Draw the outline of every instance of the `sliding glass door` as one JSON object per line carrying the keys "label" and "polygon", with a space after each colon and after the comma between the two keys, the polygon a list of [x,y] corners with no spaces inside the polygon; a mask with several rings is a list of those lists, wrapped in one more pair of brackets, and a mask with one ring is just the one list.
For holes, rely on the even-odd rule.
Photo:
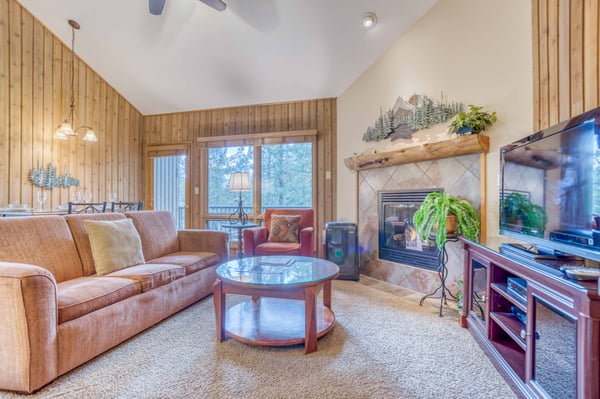
{"label": "sliding glass door", "polygon": [[152,210],[167,210],[173,214],[178,229],[185,229],[189,222],[189,200],[188,167],[188,152],[185,146],[158,146],[148,150],[151,167],[150,189]]}

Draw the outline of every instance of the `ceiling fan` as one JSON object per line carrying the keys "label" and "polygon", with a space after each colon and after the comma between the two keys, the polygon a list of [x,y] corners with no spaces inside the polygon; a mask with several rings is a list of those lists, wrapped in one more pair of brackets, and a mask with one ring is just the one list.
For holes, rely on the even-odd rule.
{"label": "ceiling fan", "polygon": [[[156,15],[161,15],[165,4],[165,0],[149,0],[149,9],[151,14]],[[219,0],[199,0],[202,2],[218,11],[223,11],[226,9],[226,5],[223,1]]]}

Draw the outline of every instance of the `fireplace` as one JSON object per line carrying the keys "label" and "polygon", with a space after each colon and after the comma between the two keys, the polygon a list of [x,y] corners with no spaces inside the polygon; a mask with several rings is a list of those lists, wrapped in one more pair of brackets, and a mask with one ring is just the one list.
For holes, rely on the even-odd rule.
{"label": "fireplace", "polygon": [[414,214],[427,195],[432,192],[442,192],[442,189],[422,189],[418,190],[378,191],[379,229],[379,259],[415,266],[430,270],[437,270],[439,266],[439,253],[434,242],[422,242],[418,237],[412,219]]}

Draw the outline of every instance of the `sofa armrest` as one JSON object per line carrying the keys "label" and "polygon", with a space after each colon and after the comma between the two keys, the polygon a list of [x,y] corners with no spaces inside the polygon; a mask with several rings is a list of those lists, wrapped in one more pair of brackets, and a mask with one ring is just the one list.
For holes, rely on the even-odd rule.
{"label": "sofa armrest", "polygon": [[45,385],[58,376],[58,348],[57,325],[58,321],[57,298],[57,285],[54,277],[48,270],[33,265],[5,262],[0,262],[0,333],[0,389],[14,390],[29,393]]}
{"label": "sofa armrest", "polygon": [[257,227],[249,228],[243,230],[243,234],[244,256],[254,256],[255,252],[254,250],[256,246],[261,244],[267,241],[268,229],[264,226]]}
{"label": "sofa armrest", "polygon": [[202,229],[188,229],[178,231],[180,251],[189,252],[212,252],[218,254],[223,262],[229,259],[229,233],[214,230]]}
{"label": "sofa armrest", "polygon": [[300,244],[300,256],[314,256],[314,241],[313,237],[314,227],[306,227],[299,232]]}

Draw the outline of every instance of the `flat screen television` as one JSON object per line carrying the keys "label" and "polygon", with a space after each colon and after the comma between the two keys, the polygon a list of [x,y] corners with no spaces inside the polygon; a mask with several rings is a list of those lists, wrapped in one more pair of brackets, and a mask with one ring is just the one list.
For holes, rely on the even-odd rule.
{"label": "flat screen television", "polygon": [[500,151],[500,234],[535,245],[537,249],[546,253],[573,255],[600,262],[600,108],[596,108],[502,147]]}

